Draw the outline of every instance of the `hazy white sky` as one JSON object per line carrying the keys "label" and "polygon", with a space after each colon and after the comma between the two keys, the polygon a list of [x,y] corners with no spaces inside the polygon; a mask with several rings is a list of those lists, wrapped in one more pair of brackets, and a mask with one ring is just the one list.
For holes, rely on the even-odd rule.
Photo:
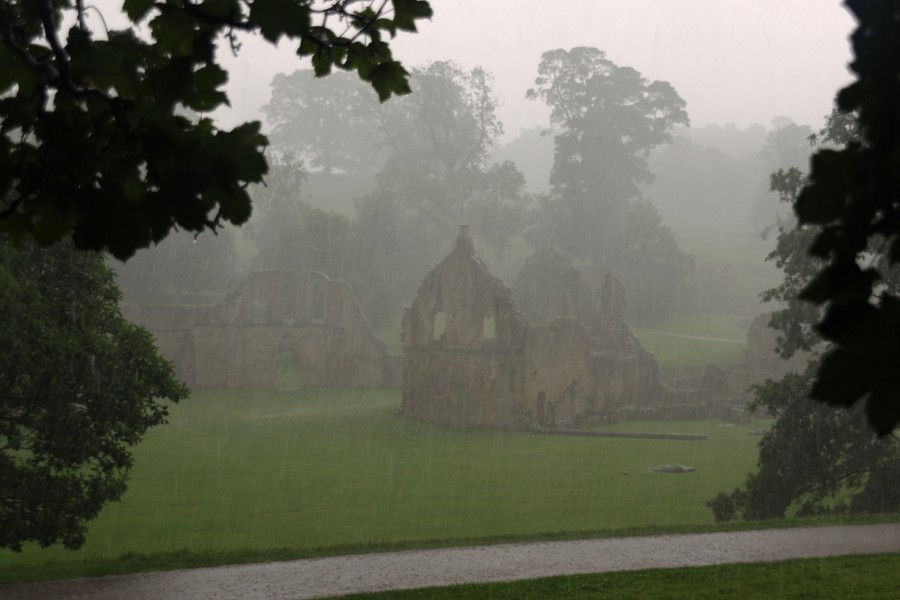
{"label": "hazy white sky", "polygon": [[[768,125],[774,116],[785,115],[799,123],[818,125],[831,107],[835,92],[851,79],[846,67],[851,55],[847,38],[854,26],[854,20],[837,0],[431,0],[435,15],[417,34],[401,34],[394,42],[395,55],[409,67],[435,60],[452,60],[467,68],[481,66],[492,73],[508,138],[524,127],[547,125],[547,110],[538,102],[523,99],[534,80],[542,51],[583,45],[601,48],[615,64],[632,66],[649,79],[669,80],[685,100],[693,126],[733,123],[743,127],[755,122]],[[258,109],[268,101],[273,75],[307,67],[286,43],[276,50],[258,38],[247,38],[237,59],[222,51],[222,58],[232,73],[228,88],[233,110],[217,115],[226,127],[251,118],[261,118]]]}
{"label": "hazy white sky", "polygon": [[[435,15],[417,34],[402,34],[394,42],[395,55],[409,67],[433,60],[450,59],[467,68],[481,66],[493,73],[507,135],[517,134],[520,128],[547,124],[547,110],[538,102],[524,100],[525,91],[533,84],[542,51],[584,45],[600,48],[615,64],[633,66],[647,78],[670,81],[686,101],[693,126],[734,123],[742,127],[757,122],[767,126],[775,115],[785,115],[797,122],[818,125],[830,109],[835,92],[851,79],[846,67],[852,56],[847,38],[855,22],[838,0],[555,0],[431,0]],[[287,46],[280,53],[249,40],[243,53],[232,63],[233,78],[228,87],[235,113],[226,120],[249,117],[268,100],[269,84],[276,71],[290,72],[302,65]]]}

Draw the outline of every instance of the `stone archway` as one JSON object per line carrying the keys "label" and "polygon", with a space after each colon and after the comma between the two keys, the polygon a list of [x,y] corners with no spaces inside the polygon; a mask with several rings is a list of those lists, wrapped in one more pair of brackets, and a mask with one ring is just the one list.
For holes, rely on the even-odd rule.
{"label": "stone archway", "polygon": [[308,362],[302,353],[295,349],[287,347],[277,349],[273,352],[274,374],[274,387],[279,390],[296,390],[302,388],[306,383],[309,366]]}

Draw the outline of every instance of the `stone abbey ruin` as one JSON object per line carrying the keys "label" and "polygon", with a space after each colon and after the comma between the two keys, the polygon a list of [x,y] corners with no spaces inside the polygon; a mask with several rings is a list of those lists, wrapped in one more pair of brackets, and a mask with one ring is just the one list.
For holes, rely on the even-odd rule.
{"label": "stone abbey ruin", "polygon": [[556,319],[546,326],[532,326],[514,305],[511,290],[489,272],[477,255],[467,227],[463,225],[453,251],[426,276],[412,306],[406,309],[403,321],[403,396],[401,414],[409,418],[450,425],[519,429],[568,427],[590,417],[598,417],[612,405],[649,406],[662,402],[665,395],[654,356],[643,349],[623,322],[624,294],[621,284],[608,274],[602,292],[599,314],[587,314],[597,306],[587,300],[590,290],[575,269],[566,273],[564,285],[556,292],[553,302]]}
{"label": "stone abbey ruin", "polygon": [[616,278],[607,273],[597,296],[576,268],[563,273],[545,308],[554,319],[545,324],[532,324],[515,306],[511,290],[490,272],[476,254],[467,227],[463,226],[452,251],[426,276],[412,305],[404,311],[402,338],[403,356],[392,356],[370,328],[348,284],[314,271],[266,271],[247,274],[219,303],[202,305],[124,304],[124,315],[154,333],[161,353],[174,363],[178,377],[194,389],[239,389],[319,387],[402,387],[402,417],[454,426],[528,430],[566,429],[597,421],[680,420],[714,417],[734,419],[744,414],[748,386],[802,366],[802,360],[783,361],[774,352],[775,332],[767,327],[769,315],[759,315],[750,326],[744,361],[740,365],[668,369],[662,376],[654,355],[643,349],[624,321],[625,290]]}
{"label": "stone abbey ruin", "polygon": [[249,274],[221,301],[213,305],[124,305],[123,312],[128,319],[144,326],[154,334],[161,353],[174,363],[178,377],[193,388],[228,389],[232,388],[319,387],[392,387],[399,381],[398,361],[389,355],[384,345],[374,334],[359,308],[350,288],[345,282],[332,280],[322,273],[308,271],[265,271]]}

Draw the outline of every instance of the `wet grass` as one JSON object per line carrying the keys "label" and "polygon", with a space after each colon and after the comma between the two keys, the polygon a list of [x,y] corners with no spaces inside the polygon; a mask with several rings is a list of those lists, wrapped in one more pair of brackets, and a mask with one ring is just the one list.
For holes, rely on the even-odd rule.
{"label": "wet grass", "polygon": [[654,353],[662,367],[677,367],[702,366],[712,363],[720,365],[736,364],[743,360],[746,346],[745,342],[750,319],[740,314],[724,314],[699,315],[670,315],[666,321],[654,326],[642,326],[633,328],[633,332],[644,348]]}
{"label": "wet grass", "polygon": [[656,569],[598,574],[555,577],[508,583],[480,584],[345,596],[342,600],[441,600],[445,599],[464,600],[545,600],[565,598],[569,600],[638,599],[696,600],[730,598],[753,600],[791,599],[840,600],[848,598],[875,600],[893,600],[897,597],[900,554],[875,555],[793,560],[775,563],[764,563],[673,569]]}
{"label": "wet grass", "polygon": [[[757,438],[748,436],[748,427],[722,427],[713,422],[668,425],[673,432],[709,434],[708,442],[541,436],[479,430],[461,431],[407,421],[396,416],[400,398],[397,391],[318,391],[314,392],[231,392],[199,393],[173,410],[169,425],[152,431],[135,452],[136,462],[129,488],[122,502],[107,506],[89,530],[87,547],[77,552],[29,547],[22,554],[0,551],[0,581],[7,581],[257,561],[377,550],[540,539],[712,529],[714,519],[703,503],[718,492],[735,488],[755,464]],[[690,475],[653,474],[647,468],[668,463],[686,464],[698,469]]]}
{"label": "wet grass", "polygon": [[678,337],[667,332],[662,332],[654,330],[636,329],[633,332],[644,348],[654,354],[662,367],[680,367],[703,366],[713,363],[721,366],[738,364],[743,358],[746,344],[729,341],[723,341],[704,339],[694,339]]}
{"label": "wet grass", "polygon": [[748,330],[754,315],[749,316],[745,314],[733,312],[720,312],[718,313],[690,314],[673,313],[668,315],[663,322],[652,328],[657,330],[680,334],[732,339],[745,339]]}

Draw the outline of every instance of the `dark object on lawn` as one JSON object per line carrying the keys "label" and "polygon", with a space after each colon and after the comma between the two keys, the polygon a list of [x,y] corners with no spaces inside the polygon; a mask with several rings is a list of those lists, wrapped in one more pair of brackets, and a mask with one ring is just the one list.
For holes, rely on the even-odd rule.
{"label": "dark object on lawn", "polygon": [[662,465],[664,466],[652,467],[650,469],[651,472],[666,473],[690,473],[695,471],[695,468],[693,467],[681,465]]}

